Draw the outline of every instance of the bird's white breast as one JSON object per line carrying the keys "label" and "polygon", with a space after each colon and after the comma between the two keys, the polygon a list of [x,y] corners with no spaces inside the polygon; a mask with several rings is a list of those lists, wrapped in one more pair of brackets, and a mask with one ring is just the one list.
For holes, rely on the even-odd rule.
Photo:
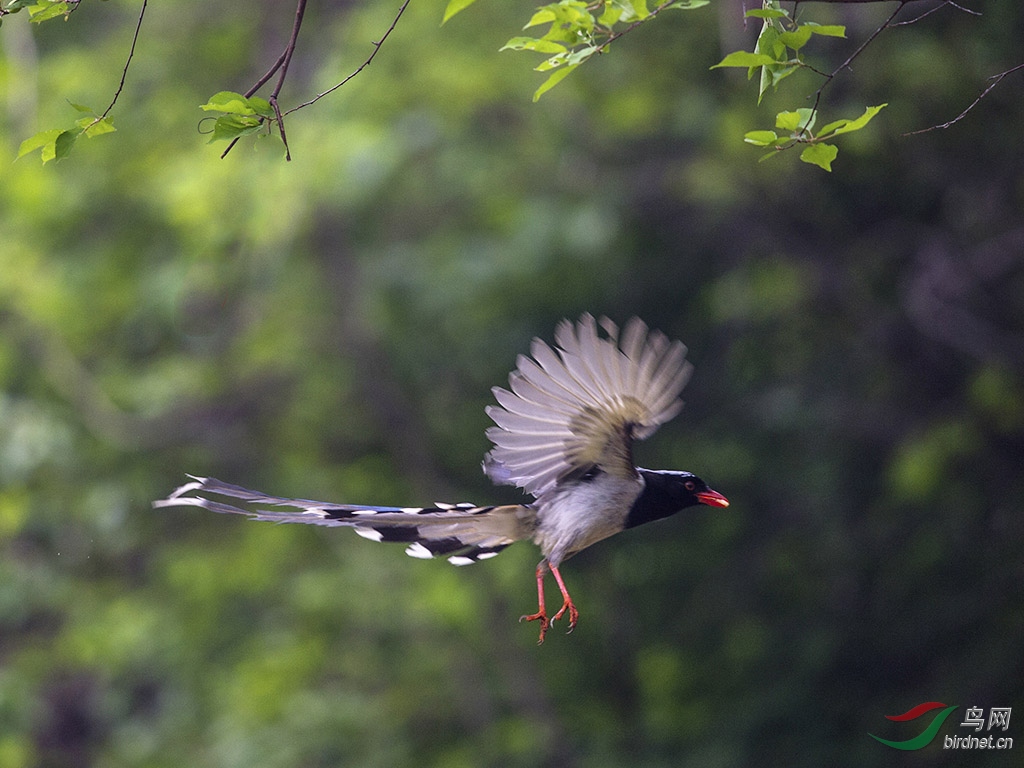
{"label": "bird's white breast", "polygon": [[538,520],[534,539],[551,565],[556,566],[573,554],[603,539],[622,531],[630,509],[643,488],[642,478],[622,478],[602,473],[591,480],[571,484],[563,488],[557,488],[545,498],[538,500]]}

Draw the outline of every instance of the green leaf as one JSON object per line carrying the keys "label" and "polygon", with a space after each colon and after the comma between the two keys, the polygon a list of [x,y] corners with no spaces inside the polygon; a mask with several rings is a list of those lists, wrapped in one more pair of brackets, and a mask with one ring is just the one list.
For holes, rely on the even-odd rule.
{"label": "green leaf", "polygon": [[788,47],[795,51],[801,49],[809,40],[812,34],[810,26],[804,25],[799,25],[795,30],[780,32],[778,35],[778,40]]}
{"label": "green leaf", "polygon": [[550,23],[548,30],[542,35],[541,39],[563,43],[570,47],[591,42],[592,33],[597,22],[585,3],[580,0],[564,0],[541,7],[531,18],[524,29],[541,24]]}
{"label": "green leaf", "polygon": [[808,131],[814,124],[816,117],[816,111],[810,108],[800,108],[794,111],[784,111],[777,114],[776,119],[776,127],[785,130],[795,133],[802,133]]}
{"label": "green leaf", "polygon": [[556,21],[556,16],[554,11],[551,6],[539,8],[524,27],[524,29],[541,24],[550,23]]}
{"label": "green leaf", "polygon": [[[43,156],[47,154],[46,146],[50,145],[51,149],[57,138],[62,133],[61,129],[52,129],[37,133],[21,142],[16,159],[20,158],[38,149],[43,149]],[[48,159],[52,159],[52,150],[49,158],[44,158],[44,162]]]}
{"label": "green leaf", "polygon": [[94,115],[97,113],[91,108],[87,106],[68,101],[69,105],[77,111]]}
{"label": "green leaf", "polygon": [[526,50],[535,51],[548,54],[562,53],[567,51],[567,47],[563,44],[555,41],[525,37],[514,37],[507,42],[500,50]]}
{"label": "green leaf", "polygon": [[763,66],[776,63],[776,59],[763,53],[754,53],[746,51],[737,51],[727,55],[722,61],[717,64],[713,65],[710,69],[726,67],[741,67],[746,68]]}
{"label": "green leaf", "polygon": [[[593,17],[590,12],[587,3],[580,0],[561,0],[561,2],[553,3],[540,7],[531,19],[529,25],[550,22],[577,28],[593,28]],[[628,4],[623,3],[624,7],[628,8]]]}
{"label": "green leaf", "polygon": [[833,145],[824,143],[808,145],[800,154],[800,158],[803,162],[819,166],[826,171],[831,172],[831,164],[835,159],[838,153],[838,148]]}
{"label": "green leaf", "polygon": [[39,149],[42,162],[45,163],[51,160],[61,160],[71,152],[80,132],[68,129],[52,129],[38,133],[22,142],[16,159]]}
{"label": "green leaf", "polygon": [[[772,62],[761,66],[759,82],[758,99],[759,105],[769,87],[777,87],[780,81],[794,72],[799,62],[787,61],[787,47],[780,39],[780,33],[770,21],[765,21],[760,32],[753,53],[765,55],[771,58]],[[748,78],[752,77],[755,70],[753,66],[748,72]]]}
{"label": "green leaf", "polygon": [[[79,134],[77,132],[69,130],[63,130],[57,137],[54,143],[54,157],[58,162],[68,156],[73,148]],[[46,153],[44,148],[44,163]]]}
{"label": "green leaf", "polygon": [[565,57],[566,64],[573,67],[577,66],[585,61],[598,51],[598,46],[591,45],[573,51]]}
{"label": "green leaf", "polygon": [[275,117],[275,113],[269,101],[260,97],[253,96],[248,99],[248,103],[253,112],[264,117],[271,118]]}
{"label": "green leaf", "polygon": [[35,4],[28,7],[31,22],[36,23],[40,23],[49,19],[68,15],[69,11],[67,2],[63,1],[49,0],[38,0]]}
{"label": "green leaf", "polygon": [[554,55],[547,59],[537,66],[535,67],[535,71],[543,72],[556,69],[566,64],[567,58],[566,53],[557,53]]}
{"label": "green leaf", "polygon": [[811,22],[799,25],[794,29],[777,33],[779,41],[795,51],[800,50],[809,40],[812,35],[818,35],[845,38],[845,27],[840,25],[820,25]]}
{"label": "green leaf", "polygon": [[765,23],[762,28],[755,45],[754,52],[768,55],[773,58],[776,62],[783,62],[787,57],[786,46],[779,38],[782,33],[769,23]]}
{"label": "green leaf", "polygon": [[248,115],[256,114],[256,110],[252,107],[248,98],[238,93],[227,91],[221,91],[211,97],[207,103],[199,106],[205,111],[218,111],[231,114]]}
{"label": "green leaf", "polygon": [[541,86],[537,90],[532,97],[534,102],[539,100],[541,96],[567,77],[579,64],[570,64],[553,72]]}
{"label": "green leaf", "polygon": [[753,9],[748,11],[743,15],[747,18],[760,18],[766,20],[780,18],[788,18],[789,14],[787,10],[772,8],[763,8],[759,9]]}
{"label": "green leaf", "polygon": [[845,26],[839,25],[821,25],[811,22],[801,25],[807,28],[814,34],[825,36],[844,38],[846,37],[846,30]]}
{"label": "green leaf", "polygon": [[774,146],[778,140],[778,136],[774,131],[766,130],[748,131],[744,136],[744,141],[750,144],[763,147]]}
{"label": "green leaf", "polygon": [[780,81],[794,73],[800,67],[800,62],[796,60],[784,61],[761,67],[761,73],[757,103],[760,104],[769,87],[777,88]]}
{"label": "green leaf", "polygon": [[81,129],[87,137],[93,137],[117,131],[109,117],[101,119],[94,117],[87,117],[76,121],[76,125]]}
{"label": "green leaf", "polygon": [[819,133],[820,136],[836,136],[859,130],[865,127],[881,110],[887,106],[887,102],[883,104],[866,108],[864,114],[854,120],[844,119],[838,120],[828,124],[821,129]]}
{"label": "green leaf", "polygon": [[703,7],[709,4],[711,0],[679,0],[666,7],[669,9],[691,10]]}
{"label": "green leaf", "polygon": [[239,137],[259,132],[264,127],[264,123],[259,118],[252,116],[241,116],[229,114],[217,118],[209,143],[222,140],[232,140]]}
{"label": "green leaf", "polygon": [[455,15],[471,5],[476,1],[474,0],[449,0],[443,14],[442,25]]}
{"label": "green leaf", "polygon": [[612,3],[606,3],[604,10],[597,21],[599,25],[606,27],[611,27],[619,21],[625,11],[625,9],[619,5]]}

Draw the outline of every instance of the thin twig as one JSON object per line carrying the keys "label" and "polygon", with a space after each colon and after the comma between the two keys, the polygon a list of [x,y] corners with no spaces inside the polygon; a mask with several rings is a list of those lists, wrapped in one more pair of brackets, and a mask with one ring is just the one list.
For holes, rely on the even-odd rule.
{"label": "thin twig", "polygon": [[122,71],[120,82],[111,102],[100,118],[101,120],[107,116],[113,108],[123,90],[126,81],[127,73],[134,55],[136,46],[144,16],[147,8],[148,0],[143,0],[133,37],[129,53]]}
{"label": "thin twig", "polygon": [[[297,40],[304,16],[307,0],[297,0],[295,18],[289,40],[284,50],[272,66],[243,95],[247,98],[252,96],[277,73],[278,79],[268,101],[272,106],[275,112],[275,119],[286,150],[286,162],[291,160],[290,149],[287,142],[284,126],[283,116],[278,105],[278,97],[283,87],[291,59],[297,46]],[[239,141],[237,136],[229,144],[222,154],[221,159],[225,158]],[[260,117],[261,124],[266,118]]]}
{"label": "thin twig", "polygon": [[393,32],[411,0],[404,0],[392,22],[379,41],[372,41],[373,50],[364,62],[340,82],[305,102],[284,112],[284,116],[313,104],[346,84],[369,66],[388,37]]}
{"label": "thin twig", "polygon": [[829,77],[830,82],[841,70],[848,68],[853,61],[884,31],[894,25],[893,21],[902,10],[909,0],[901,0],[901,2],[889,17],[873,32],[864,41],[846,60],[835,69]]}
{"label": "thin twig", "polygon": [[611,43],[636,29],[644,23],[653,19],[661,12],[673,4],[676,0],[667,0],[653,9],[644,17],[636,20],[627,27],[618,32],[611,33],[606,40],[596,47],[595,53],[602,53]]}
{"label": "thin twig", "polygon": [[284,50],[272,66],[244,94],[246,98],[251,97],[279,71],[283,69],[282,73],[275,88],[274,95],[278,95],[283,84],[289,62],[296,46],[298,32],[304,15],[306,0],[298,0],[295,20],[289,41]]}
{"label": "thin twig", "polygon": [[971,111],[1008,75],[1020,70],[1024,69],[1024,64],[1020,64],[1016,66],[990,77],[989,79],[990,83],[979,95],[975,100],[956,117],[945,123],[931,126],[931,127],[904,133],[903,136],[908,136],[921,134],[941,129],[947,129],[962,119]]}
{"label": "thin twig", "polygon": [[952,0],[946,0],[945,4],[950,5],[959,10],[966,13],[976,16],[982,16],[981,12],[970,9],[960,5]]}
{"label": "thin twig", "polygon": [[[882,24],[876,29],[838,66],[829,74],[825,75],[825,82],[816,90],[811,110],[811,116],[816,115],[824,91],[828,86],[841,71],[848,68],[857,57],[884,31],[894,25],[893,21],[907,3],[914,0],[901,0],[898,6]],[[801,134],[808,132],[806,126],[812,121],[808,119]]]}
{"label": "thin twig", "polygon": [[[796,5],[812,2],[822,4],[835,4],[839,5],[844,4],[864,4],[885,2],[888,0],[794,0]],[[903,0],[903,2],[916,2],[922,0]],[[951,0],[947,0],[948,4],[953,4]]]}
{"label": "thin twig", "polygon": [[302,23],[306,4],[306,0],[298,0],[291,36],[280,61],[280,70],[277,82],[269,100],[274,112],[281,139],[286,151],[286,161],[291,162],[290,148],[287,139],[283,116],[278,103],[278,97],[286,79],[289,65],[297,45],[297,39]]}
{"label": "thin twig", "polygon": [[913,18],[898,22],[895,22],[890,25],[891,27],[908,26],[915,24],[934,13],[941,10],[948,3],[942,3],[922,12]]}
{"label": "thin twig", "polygon": [[282,52],[278,59],[262,77],[258,79],[252,87],[243,94],[247,99],[255,94],[263,85],[267,83],[283,64],[287,52]]}
{"label": "thin twig", "polygon": [[283,86],[291,59],[297,44],[297,39],[302,23],[306,4],[306,0],[298,0],[296,10],[295,18],[291,35],[282,57],[280,65],[280,72],[278,81],[272,93],[272,99],[276,100]]}
{"label": "thin twig", "polygon": [[239,141],[240,137],[236,136],[235,138],[230,141],[227,147],[221,155],[219,159],[224,159],[227,155],[234,147]]}
{"label": "thin twig", "polygon": [[112,110],[124,88],[129,68],[134,55],[136,46],[147,7],[148,0],[143,0],[133,37],[129,53],[124,65],[118,87],[110,103],[103,113],[97,117],[82,130],[83,134],[87,132],[90,128],[104,120]]}
{"label": "thin twig", "polygon": [[288,143],[285,130],[283,116],[278,103],[277,94],[271,96],[269,102],[274,110],[277,123],[281,138],[286,150],[286,161],[291,161],[290,149]]}
{"label": "thin twig", "polygon": [[916,23],[936,12],[941,10],[947,6],[951,6],[956,9],[968,14],[976,16],[982,16],[980,12],[969,9],[960,5],[952,0],[944,0],[944,1],[913,18],[891,24],[892,27],[904,26],[908,26]]}

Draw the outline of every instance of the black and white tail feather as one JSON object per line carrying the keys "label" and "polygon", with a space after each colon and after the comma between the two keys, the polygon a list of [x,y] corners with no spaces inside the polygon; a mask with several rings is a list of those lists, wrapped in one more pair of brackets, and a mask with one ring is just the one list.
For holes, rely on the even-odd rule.
{"label": "black and white tail feather", "polygon": [[[407,543],[407,555],[423,559],[444,556],[454,565],[466,565],[495,556],[508,545],[523,538],[519,533],[521,517],[532,517],[522,505],[477,506],[467,502],[452,504],[437,502],[431,507],[397,507],[348,505],[271,496],[212,478],[189,476],[191,481],[179,487],[165,499],[154,502],[153,507],[194,506],[218,513],[245,515],[255,520],[282,523],[299,523],[333,527],[351,527],[362,537],[375,541]],[[247,504],[245,508],[191,493],[236,499]]]}
{"label": "black and white tail feather", "polygon": [[[599,323],[587,313],[576,324],[565,320],[556,328],[554,349],[539,339],[532,341],[532,359],[521,355],[509,379],[510,389],[493,388],[498,405],[486,408],[495,425],[486,431],[494,446],[484,460],[484,472],[497,484],[516,485],[535,498],[531,504],[484,506],[463,503],[411,508],[351,505],[275,497],[210,478],[193,477],[154,507],[190,506],[267,521],[348,527],[374,541],[406,543],[408,555],[423,558],[443,556],[457,566],[493,557],[515,541],[533,540],[545,555],[537,570],[539,612],[522,618],[541,622],[541,642],[550,623],[543,605],[543,576],[552,571],[564,598],[555,620],[568,610],[571,630],[578,614],[557,568],[561,562],[576,552],[631,525],[663,517],[692,504],[728,505],[726,500],[690,473],[639,471],[632,458],[633,441],[646,438],[681,410],[679,395],[691,373],[684,346],[648,329],[637,317],[627,322],[622,331],[604,317]],[[678,485],[679,492],[665,490]]]}

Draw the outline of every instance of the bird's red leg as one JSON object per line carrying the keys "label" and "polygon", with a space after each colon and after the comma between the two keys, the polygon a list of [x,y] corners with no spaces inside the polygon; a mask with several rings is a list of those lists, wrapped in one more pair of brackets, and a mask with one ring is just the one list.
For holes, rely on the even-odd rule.
{"label": "bird's red leg", "polygon": [[[534,614],[526,615],[520,617],[520,621],[540,621],[540,636],[537,644],[543,644],[546,633],[550,626],[550,622],[546,614],[545,605],[543,580],[548,568],[547,560],[543,560],[537,567],[536,572],[536,576],[538,596],[538,612]],[[558,580],[561,585],[561,580],[559,576]],[[561,610],[558,615],[561,616]]]}
{"label": "bird's red leg", "polygon": [[551,620],[551,622],[560,619],[567,610],[569,615],[569,625],[568,632],[572,632],[576,625],[578,619],[579,613],[571,598],[560,573],[557,567],[552,566],[550,569],[562,594],[563,600],[563,605]]}

